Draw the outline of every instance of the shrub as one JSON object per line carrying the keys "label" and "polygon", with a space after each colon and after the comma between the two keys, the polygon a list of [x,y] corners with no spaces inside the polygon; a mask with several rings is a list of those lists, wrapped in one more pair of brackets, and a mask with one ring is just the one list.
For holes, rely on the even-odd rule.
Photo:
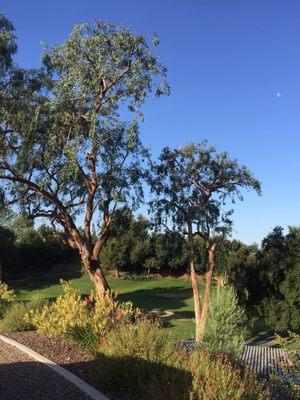
{"label": "shrub", "polygon": [[73,339],[80,344],[91,347],[94,351],[94,347],[105,334],[115,325],[126,322],[138,315],[139,311],[133,308],[132,303],[128,302],[119,304],[112,296],[107,293],[103,294],[93,294],[89,297],[82,298],[78,290],[72,287],[70,283],[61,281],[64,293],[53,302],[46,305],[40,310],[31,310],[26,317],[27,321],[35,326],[40,331],[50,334],[61,334]]}
{"label": "shrub", "polygon": [[253,374],[248,370],[239,369],[234,367],[227,358],[220,356],[214,357],[209,354],[207,350],[198,349],[191,354],[186,351],[175,346],[173,338],[165,334],[158,324],[143,319],[134,324],[122,325],[108,333],[101,343],[101,353],[97,356],[96,366],[92,372],[95,384],[104,389],[117,388],[131,397],[141,400],[188,400],[265,400],[270,399]]}
{"label": "shrub", "polygon": [[51,334],[66,334],[69,329],[77,325],[80,326],[87,324],[87,312],[85,304],[81,299],[81,296],[77,290],[71,287],[70,283],[62,282],[61,283],[63,287],[64,294],[58,297],[54,302],[47,304],[40,310],[31,310],[26,317],[27,320],[35,326],[37,330]]}
{"label": "shrub", "polygon": [[0,324],[0,328],[4,330],[10,332],[29,331],[35,329],[34,325],[29,321],[27,320],[26,316],[30,310],[37,312],[44,305],[45,301],[41,300],[34,300],[30,302],[15,302],[8,306],[3,315],[3,319]]}
{"label": "shrub", "polygon": [[96,353],[99,347],[99,338],[98,336],[93,330],[89,324],[82,326],[77,325],[69,328],[66,333],[65,336],[75,342],[81,347],[89,349],[90,352],[94,354]]}
{"label": "shrub", "polygon": [[9,302],[14,300],[15,298],[14,290],[11,289],[11,290],[8,289],[8,285],[3,282],[0,281],[0,300],[3,301]]}
{"label": "shrub", "polygon": [[241,355],[244,344],[243,329],[242,329],[245,319],[245,314],[242,308],[238,305],[238,301],[235,290],[231,287],[225,288],[218,287],[213,297],[212,297],[208,314],[208,318],[202,342],[202,345],[212,353],[226,354],[234,357],[238,357]]}
{"label": "shrub", "polygon": [[11,301],[15,300],[15,295],[13,290],[9,290],[7,284],[4,284],[6,283],[0,281],[0,319],[3,316]]}
{"label": "shrub", "polygon": [[[287,400],[300,400],[300,357],[298,353],[289,352],[286,348],[287,363],[283,360],[276,360],[276,363],[280,366],[281,373],[284,377],[283,381],[282,376],[278,375],[277,369],[277,365],[273,365],[273,370],[271,374],[271,381],[273,385],[273,389],[277,396],[277,398],[284,398]],[[300,335],[294,332],[288,331],[288,337],[282,337],[275,333],[275,338],[278,344],[282,347],[286,347],[289,341],[296,347],[300,348]]]}
{"label": "shrub", "polygon": [[102,340],[100,349],[101,351],[97,358],[97,364],[99,364],[99,368],[94,368],[92,372],[95,381],[101,388],[109,390],[114,387],[116,387],[132,396],[137,396],[138,399],[157,400],[171,400],[184,399],[188,393],[188,389],[192,381],[192,377],[189,371],[184,370],[184,364],[183,360],[189,356],[183,351],[179,354],[175,349],[173,339],[165,335],[158,323],[143,319],[134,324],[124,324],[113,330]]}
{"label": "shrub", "polygon": [[238,368],[231,363],[229,359],[221,355],[212,356],[206,351],[200,350],[193,353],[191,357],[191,369],[193,373],[193,382],[189,399],[193,400],[265,400],[269,399],[268,393],[264,391],[263,387],[259,382],[256,376],[247,368]]}

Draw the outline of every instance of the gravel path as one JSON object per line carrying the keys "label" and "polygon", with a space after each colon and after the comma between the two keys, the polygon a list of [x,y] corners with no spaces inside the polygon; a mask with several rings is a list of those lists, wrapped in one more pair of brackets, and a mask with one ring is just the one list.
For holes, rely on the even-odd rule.
{"label": "gravel path", "polygon": [[0,399],[3,400],[90,400],[90,398],[82,392],[75,386],[46,366],[30,358],[30,357],[14,347],[0,340]]}

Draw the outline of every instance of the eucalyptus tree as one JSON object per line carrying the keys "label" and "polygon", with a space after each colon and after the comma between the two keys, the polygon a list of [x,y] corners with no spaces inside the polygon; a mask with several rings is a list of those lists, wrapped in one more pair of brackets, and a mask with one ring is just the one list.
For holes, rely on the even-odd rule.
{"label": "eucalyptus tree", "polygon": [[[120,205],[127,205],[134,209],[143,197],[144,158],[148,155],[139,138],[139,122],[142,116],[141,107],[149,94],[154,90],[157,96],[168,93],[169,89],[165,81],[166,70],[156,58],[151,47],[144,36],[138,36],[130,30],[105,22],[97,22],[92,26],[85,24],[76,26],[67,40],[61,45],[49,48],[45,47],[42,66],[37,70],[24,70],[17,67],[12,68],[8,82],[2,89],[0,111],[0,181],[4,182],[6,204],[16,204],[33,218],[43,217],[48,219],[55,229],[60,229],[64,232],[66,242],[73,248],[78,249],[85,269],[100,292],[109,288],[99,262],[99,255],[108,237],[113,214]],[[91,230],[94,225],[97,231],[96,240]],[[78,227],[83,220],[83,231]],[[155,37],[153,44],[159,44]]]}
{"label": "eucalyptus tree", "polygon": [[[238,164],[237,160],[231,159],[227,152],[217,154],[214,147],[209,147],[206,142],[198,144],[191,143],[182,148],[172,150],[167,147],[163,149],[159,157],[159,162],[153,165],[150,183],[154,195],[150,203],[150,210],[154,217],[156,224],[163,226],[168,230],[182,233],[187,235],[189,247],[189,262],[194,300],[196,327],[196,341],[200,340],[204,327],[209,301],[212,276],[214,264],[214,256],[217,246],[216,237],[223,236],[230,230],[232,211],[228,206],[229,199],[234,202],[235,198],[242,200],[241,189],[253,189],[260,194],[260,185],[247,168]],[[195,249],[194,238],[196,234],[204,237],[209,255],[209,266],[206,277],[206,287],[202,313],[199,293],[199,289],[195,263]]]}
{"label": "eucalyptus tree", "polygon": [[6,77],[9,69],[13,63],[13,55],[17,52],[16,38],[14,34],[14,27],[10,21],[6,19],[4,15],[0,11],[0,68],[1,82]]}

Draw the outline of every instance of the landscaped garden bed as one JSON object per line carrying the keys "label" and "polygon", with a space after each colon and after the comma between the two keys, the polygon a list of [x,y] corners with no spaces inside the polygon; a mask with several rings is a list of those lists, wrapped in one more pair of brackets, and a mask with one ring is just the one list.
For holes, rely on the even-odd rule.
{"label": "landscaped garden bed", "polygon": [[[120,303],[114,298],[108,295],[93,294],[89,297],[82,297],[79,292],[67,283],[62,282],[64,293],[54,301],[41,303],[33,302],[30,311],[30,304],[16,303],[12,294],[4,290],[7,298],[2,324],[11,330],[27,330],[27,332],[5,333],[10,337],[24,344],[66,368],[97,388],[111,399],[168,400],[188,399],[193,400],[212,399],[225,400],[267,400],[269,395],[252,372],[244,368],[232,357],[221,355],[215,355],[202,347],[191,353],[182,348],[176,347],[174,337],[166,334],[159,323],[147,318],[130,303]],[[33,328],[38,332],[29,330]]]}

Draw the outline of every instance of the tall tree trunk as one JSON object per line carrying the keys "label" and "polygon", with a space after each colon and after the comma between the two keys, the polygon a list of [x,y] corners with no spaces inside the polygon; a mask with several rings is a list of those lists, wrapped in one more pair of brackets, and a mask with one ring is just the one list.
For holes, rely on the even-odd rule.
{"label": "tall tree trunk", "polygon": [[201,311],[201,307],[199,291],[198,279],[195,268],[195,260],[194,245],[194,241],[192,229],[192,224],[188,222],[188,232],[189,252],[190,272],[193,292],[194,304],[195,317],[196,327],[196,342],[199,342],[201,337],[200,334],[200,327]]}
{"label": "tall tree trunk", "polygon": [[92,257],[89,252],[87,248],[85,248],[81,250],[81,259],[84,266],[94,285],[97,292],[99,293],[103,293],[106,291],[110,291],[110,288],[108,283],[103,273],[99,260],[92,259]]}
{"label": "tall tree trunk", "polygon": [[213,274],[215,262],[215,253],[217,249],[217,245],[215,242],[209,249],[208,251],[209,255],[209,268],[206,274],[206,281],[204,297],[203,302],[203,306],[199,329],[200,339],[203,335],[206,323],[210,300]]}

